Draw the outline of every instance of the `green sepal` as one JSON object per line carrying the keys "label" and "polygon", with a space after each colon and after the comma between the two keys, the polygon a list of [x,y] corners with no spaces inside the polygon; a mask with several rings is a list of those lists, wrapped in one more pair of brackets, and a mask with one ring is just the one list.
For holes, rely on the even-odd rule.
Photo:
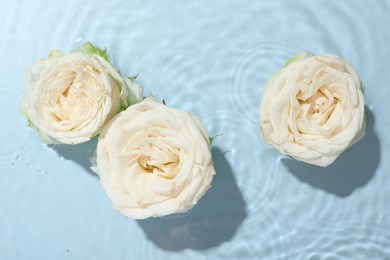
{"label": "green sepal", "polygon": [[78,48],[77,51],[82,53],[89,54],[95,54],[100,56],[106,60],[107,62],[111,63],[111,61],[106,48],[104,49],[97,47],[90,42],[86,42],[86,43]]}
{"label": "green sepal", "polygon": [[49,53],[48,58],[51,59],[56,57],[60,57],[64,55],[63,54],[60,50],[56,49],[54,50],[53,50]]}
{"label": "green sepal", "polygon": [[218,134],[212,137],[209,137],[209,143],[212,144],[212,143],[215,139],[216,138],[222,136],[222,134]]}
{"label": "green sepal", "polygon": [[138,73],[134,76],[130,77],[131,76],[127,77],[127,78],[132,81],[135,81],[137,78],[139,74]]}

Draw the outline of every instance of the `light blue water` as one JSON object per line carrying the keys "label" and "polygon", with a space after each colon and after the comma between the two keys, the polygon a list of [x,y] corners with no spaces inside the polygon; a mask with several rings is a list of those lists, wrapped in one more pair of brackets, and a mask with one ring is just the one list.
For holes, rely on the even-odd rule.
{"label": "light blue water", "polygon": [[[390,72],[390,1],[368,1],[228,1],[224,0],[206,1],[42,1],[1,1],[1,22],[0,31],[0,259],[250,259],[390,259],[390,136]],[[200,116],[211,135],[223,134],[215,140],[213,153],[217,174],[212,188],[193,210],[183,215],[142,221],[126,219],[114,210],[95,176],[88,169],[88,157],[95,143],[90,143],[75,147],[63,146],[45,147],[35,132],[27,128],[25,119],[19,113],[19,98],[24,92],[24,69],[38,59],[46,57],[51,49],[57,48],[67,52],[85,42],[90,41],[102,47],[106,46],[117,67],[126,75],[137,75],[147,93],[151,92],[170,106],[190,111]],[[264,144],[258,128],[258,112],[265,82],[293,55],[304,51],[320,54],[333,53],[343,56],[355,67],[366,87],[365,97],[368,110],[367,136],[329,167],[322,169],[293,161]]]}

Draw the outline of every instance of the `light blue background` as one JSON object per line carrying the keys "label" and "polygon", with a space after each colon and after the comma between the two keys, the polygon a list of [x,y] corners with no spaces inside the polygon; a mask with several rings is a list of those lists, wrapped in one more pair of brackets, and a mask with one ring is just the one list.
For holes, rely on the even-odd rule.
{"label": "light blue background", "polygon": [[[225,0],[203,1],[48,1],[44,0],[10,1],[0,0],[0,127],[0,259],[286,259],[390,259],[390,136],[390,72],[390,1],[324,1],[229,1]],[[19,114],[19,100],[24,91],[25,68],[41,58],[46,58],[50,50],[55,48],[68,52],[86,41],[90,41],[102,47],[106,46],[115,64],[125,76],[138,74],[147,94],[151,92],[170,106],[190,111],[200,116],[211,135],[223,134],[215,140],[213,152],[217,174],[212,188],[194,209],[184,215],[141,221],[126,219],[113,209],[97,178],[88,171],[88,157],[95,143],[74,147],[62,146],[48,147],[42,144],[37,134],[27,127],[26,120]],[[334,53],[343,56],[355,67],[365,85],[368,124],[366,137],[351,148],[330,167],[322,169],[293,161],[264,144],[259,132],[258,113],[264,83],[292,56],[307,50],[315,54]]]}

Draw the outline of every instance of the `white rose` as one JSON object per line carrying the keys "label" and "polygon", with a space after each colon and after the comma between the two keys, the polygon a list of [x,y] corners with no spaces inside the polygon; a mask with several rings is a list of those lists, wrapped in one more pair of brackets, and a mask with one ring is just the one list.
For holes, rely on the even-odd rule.
{"label": "white rose", "polygon": [[98,140],[96,159],[96,165],[91,168],[98,174],[102,185],[112,202],[114,208],[129,218],[142,219],[150,217],[158,217],[187,211],[194,206],[210,187],[215,172],[212,161],[208,136],[199,119],[189,113],[171,108],[157,102],[150,97],[141,102],[130,107],[116,116],[103,129]]}
{"label": "white rose", "polygon": [[324,167],[328,166],[345,150],[363,137],[365,124],[363,87],[357,74],[347,62],[338,56],[329,54],[313,56],[306,53],[292,58],[281,71],[276,74],[266,85],[260,109],[260,123],[263,135],[268,142],[281,152],[289,155],[300,161]]}
{"label": "white rose", "polygon": [[41,136],[43,141],[47,143],[57,143],[76,144],[88,141],[99,133],[101,127],[122,109],[141,100],[143,90],[142,86],[127,78],[122,78],[108,60],[106,52],[88,43],[77,51],[68,55],[64,55],[57,51],[52,52],[49,59],[36,62],[31,68],[27,69],[27,75],[25,96],[21,99],[21,109],[28,119],[31,126],[37,129]]}

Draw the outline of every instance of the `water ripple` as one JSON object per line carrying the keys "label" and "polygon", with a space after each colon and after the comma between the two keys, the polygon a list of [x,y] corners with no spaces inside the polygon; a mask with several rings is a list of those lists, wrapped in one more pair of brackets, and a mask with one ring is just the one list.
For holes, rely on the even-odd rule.
{"label": "water ripple", "polygon": [[[82,35],[75,35],[75,39],[79,37],[92,41],[100,46],[109,48],[110,54],[114,56],[114,57],[122,55],[122,50],[132,43],[145,29],[147,25],[145,21],[145,2],[137,0],[131,2],[131,8],[123,6],[123,3],[116,1],[111,1],[103,2],[100,4],[90,4],[81,9],[82,14],[76,13],[72,14],[74,19],[68,19],[68,22],[77,23],[75,24],[81,28],[76,31]],[[106,19],[93,19],[93,17],[106,17]],[[68,23],[65,28],[71,27]],[[106,39],[110,39],[109,43]]]}
{"label": "water ripple", "polygon": [[169,105],[198,114],[198,111],[206,111],[212,109],[210,101],[212,86],[210,86],[210,76],[208,62],[198,54],[189,50],[168,50],[160,54],[155,65],[154,72],[152,78],[156,85],[151,88],[145,87],[147,94],[149,90],[160,99],[164,99],[167,103]]}
{"label": "water ripple", "polygon": [[221,134],[215,140],[215,145],[219,146],[225,153],[227,158],[231,164],[239,186],[243,188],[243,191],[248,200],[254,201],[261,207],[261,197],[265,197],[270,198],[276,194],[281,185],[281,174],[275,172],[276,160],[273,153],[268,152],[269,148],[262,142],[257,126],[242,120],[242,118],[233,111],[223,109],[219,109],[208,114],[204,119],[205,126],[210,128],[211,135],[216,134]]}
{"label": "water ripple", "polygon": [[272,256],[277,256],[281,259],[285,259],[293,249],[293,242],[288,235],[292,227],[291,226],[288,219],[284,215],[280,214],[276,205],[271,201],[261,195],[257,195],[262,201],[261,207],[255,203],[253,203],[248,205],[250,217],[246,223],[246,228],[253,230],[250,232],[246,232],[243,238],[241,245],[243,248],[243,252],[250,252],[250,256],[249,259],[260,259]]}
{"label": "water ripple", "polygon": [[288,58],[300,52],[298,48],[289,43],[280,41],[265,40],[250,44],[242,49],[238,57],[234,58],[227,72],[227,88],[229,100],[235,110],[241,115],[243,119],[247,120],[253,123],[259,121],[258,113],[264,86],[268,79],[282,67]]}
{"label": "water ripple", "polygon": [[[365,2],[352,0],[338,1],[254,1],[243,4],[238,1],[171,1],[167,3],[160,1],[56,1],[34,0],[24,3],[20,1],[4,2],[0,11],[3,18],[0,34],[3,39],[0,50],[2,74],[0,78],[0,168],[1,196],[9,205],[1,203],[0,223],[8,223],[5,235],[0,240],[10,246],[0,252],[1,259],[74,257],[79,251],[93,258],[132,259],[300,259],[387,259],[390,255],[390,216],[388,206],[389,163],[386,159],[390,157],[389,118],[390,74],[388,70],[390,33],[390,2],[383,0]],[[42,195],[36,187],[51,187],[55,195],[59,187],[79,187],[83,192],[89,187],[99,187],[89,183],[90,178],[73,178],[73,174],[62,174],[76,169],[57,156],[51,148],[45,149],[35,131],[27,128],[26,120],[19,114],[19,97],[22,92],[24,69],[56,47],[67,52],[88,40],[101,47],[107,47],[114,63],[124,75],[140,74],[138,79],[145,87],[145,93],[153,92],[159,100],[165,99],[167,105],[189,111],[200,116],[211,136],[221,134],[212,145],[220,150],[215,158],[218,169],[214,185],[194,209],[182,218],[171,218],[136,222],[109,217],[112,211],[101,212],[105,230],[97,218],[88,219],[93,230],[100,230],[101,236],[77,236],[77,231],[86,228],[77,211],[64,206],[65,216],[47,209],[45,216],[34,214],[37,204],[29,203],[27,193],[37,197],[43,207],[56,202]],[[288,164],[285,157],[263,142],[259,128],[259,108],[265,82],[293,55],[302,51],[339,54],[348,60],[358,72],[366,86],[365,101],[375,118],[375,135],[369,124],[366,137],[348,151],[334,166],[322,171],[303,164]],[[58,147],[61,155],[88,167],[88,150],[75,151],[69,147]],[[66,224],[70,218],[75,228],[59,232],[45,228],[50,221]],[[17,220],[23,211],[30,224],[27,234],[43,233],[30,242],[25,230]],[[60,246],[38,250],[49,236]],[[91,203],[81,210],[92,216],[97,213]],[[24,250],[6,241],[23,241]],[[100,251],[90,245],[96,243],[98,238],[101,246]],[[61,194],[65,202],[68,192]],[[96,200],[98,194],[88,193]],[[222,159],[227,162],[223,168]]]}
{"label": "water ripple", "polygon": [[390,254],[390,229],[388,216],[379,216],[375,214],[365,217],[366,221],[355,217],[347,216],[341,216],[332,220],[328,219],[323,221],[321,224],[316,221],[312,222],[307,222],[299,228],[300,232],[296,232],[291,238],[298,241],[293,259],[327,259],[331,257],[338,259],[386,259]]}
{"label": "water ripple", "polygon": [[[20,114],[19,103],[20,101],[18,93],[16,89],[7,84],[8,83],[3,81],[0,83],[4,88],[0,89],[1,132],[0,139],[1,146],[0,149],[0,162],[3,163],[10,164],[15,163],[15,157],[21,157],[33,149],[40,141],[35,132],[27,130],[27,120]],[[15,129],[17,129],[17,133],[15,135]]]}

